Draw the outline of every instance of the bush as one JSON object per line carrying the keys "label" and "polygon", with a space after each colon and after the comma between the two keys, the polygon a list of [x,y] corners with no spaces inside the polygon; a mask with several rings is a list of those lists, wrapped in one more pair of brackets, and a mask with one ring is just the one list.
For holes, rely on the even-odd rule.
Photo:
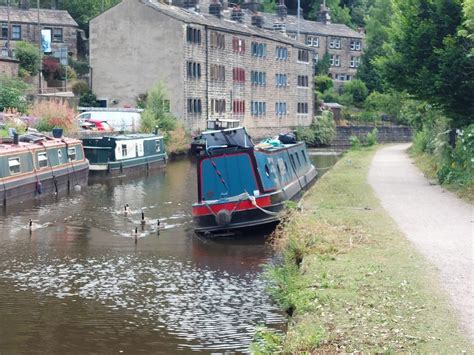
{"label": "bush", "polygon": [[41,53],[37,47],[31,44],[26,42],[21,41],[16,44],[15,53],[16,59],[20,60],[20,67],[23,71],[22,72],[30,75],[31,76],[38,74],[40,68],[41,58]]}
{"label": "bush", "polygon": [[146,103],[146,107],[142,115],[142,131],[147,132],[152,132],[157,126],[160,131],[168,132],[174,129],[176,124],[176,119],[169,112],[169,100],[167,92],[163,82],[160,82],[153,87],[147,94]]}
{"label": "bush", "polygon": [[73,92],[75,96],[80,96],[85,93],[89,91],[89,87],[87,83],[83,80],[81,80],[74,82],[72,85],[72,92]]}
{"label": "bush", "polygon": [[377,135],[378,137],[378,132],[377,128],[375,128],[372,130],[373,131],[368,133],[366,138],[365,145],[368,146],[372,146],[377,144],[378,142]]}
{"label": "bush", "polygon": [[69,81],[77,80],[77,74],[75,70],[70,66],[61,66],[59,72],[58,80],[65,80],[66,78],[66,70],[67,72],[67,80]]}
{"label": "bush", "polygon": [[42,101],[35,104],[30,111],[30,115],[37,119],[36,129],[40,131],[51,131],[54,127],[62,128],[66,131],[71,131],[76,128],[74,119],[76,115],[76,111],[68,106],[67,103],[58,101]]}
{"label": "bush", "polygon": [[333,88],[333,82],[331,78],[330,78],[326,75],[317,75],[314,80],[315,88],[317,91],[322,92],[323,92],[329,89]]}
{"label": "bush", "polygon": [[361,143],[358,137],[353,135],[349,137],[349,140],[351,145],[351,149],[357,150],[358,149],[361,147]]}
{"label": "bush", "polygon": [[44,76],[48,78],[48,80],[51,80],[59,76],[60,70],[60,65],[59,61],[55,58],[51,56],[48,56],[43,58],[42,64],[43,68],[43,72]]}
{"label": "bush", "polygon": [[415,134],[411,150],[418,154],[425,152],[427,150],[428,140],[428,136],[426,132],[424,131],[420,131]]}
{"label": "bush", "polygon": [[313,120],[309,128],[305,127],[299,127],[296,133],[298,140],[302,140],[306,142],[309,146],[323,146],[328,145],[332,142],[335,137],[336,133],[336,128],[332,112],[330,111],[324,111],[321,116],[316,116]]}
{"label": "bush", "polygon": [[318,98],[319,98],[325,102],[338,102],[339,95],[335,92],[333,88],[330,88],[325,91],[321,93],[322,92],[317,92],[317,94]]}
{"label": "bush", "polygon": [[70,56],[69,61],[69,62],[71,66],[76,72],[78,76],[83,76],[89,73],[89,65],[87,61],[76,61],[72,58]]}
{"label": "bush", "polygon": [[97,102],[97,98],[95,94],[90,90],[87,90],[87,91],[81,94],[79,101],[79,106],[86,107],[94,107],[98,106]]}
{"label": "bush", "polygon": [[359,107],[361,107],[368,95],[368,90],[364,82],[358,79],[356,79],[348,82],[344,85],[343,89],[343,93],[349,95],[353,97],[354,104]]}
{"label": "bush", "polygon": [[0,111],[4,111],[8,109],[14,109],[24,114],[28,109],[28,102],[26,98],[26,92],[31,87],[21,80],[0,76]]}

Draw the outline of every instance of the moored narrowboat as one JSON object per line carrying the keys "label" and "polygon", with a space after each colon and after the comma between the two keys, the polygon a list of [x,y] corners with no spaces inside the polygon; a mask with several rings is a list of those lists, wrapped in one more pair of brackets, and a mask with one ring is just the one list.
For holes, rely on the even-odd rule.
{"label": "moored narrowboat", "polygon": [[317,174],[315,167],[312,165],[304,142],[286,144],[274,141],[267,143],[255,145],[243,127],[230,129],[204,132],[203,135],[206,140],[205,154],[198,159],[197,170],[198,201],[192,207],[196,233],[209,236],[232,235],[240,230],[279,222],[284,206],[285,201],[298,199],[315,179]]}
{"label": "moored narrowboat", "polygon": [[4,207],[24,202],[48,195],[55,194],[68,190],[76,186],[86,186],[88,179],[88,162],[85,158],[82,145],[80,140],[68,138],[52,138],[39,133],[30,132],[20,136],[16,135],[12,138],[0,138],[0,206]]}
{"label": "moored narrowboat", "polygon": [[164,167],[167,161],[167,154],[165,150],[164,141],[162,136],[151,134],[122,134],[124,135],[82,138],[85,154],[90,163],[90,171],[91,177],[118,176],[130,176],[143,174],[153,169]]}

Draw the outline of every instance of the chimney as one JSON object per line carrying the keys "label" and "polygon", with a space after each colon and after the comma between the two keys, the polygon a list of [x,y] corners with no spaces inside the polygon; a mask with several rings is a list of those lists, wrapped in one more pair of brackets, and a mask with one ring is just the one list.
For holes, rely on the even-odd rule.
{"label": "chimney", "polygon": [[287,17],[287,8],[285,4],[284,0],[279,0],[279,4],[277,7],[277,14],[279,18],[283,20],[284,19]]}
{"label": "chimney", "polygon": [[246,9],[254,13],[258,12],[260,9],[260,4],[258,0],[245,0],[243,4],[241,5],[243,9]]}
{"label": "chimney", "polygon": [[223,17],[222,16],[221,11],[222,13],[222,5],[220,1],[221,0],[213,0],[213,1],[209,6],[209,14],[213,15],[219,18]]}
{"label": "chimney", "polygon": [[263,18],[260,13],[256,12],[251,16],[251,24],[254,26],[261,28],[263,25]]}
{"label": "chimney", "polygon": [[328,7],[326,7],[324,3],[320,5],[320,10],[317,14],[317,21],[322,22],[325,24],[329,24],[331,23],[330,10]]}
{"label": "chimney", "polygon": [[242,22],[243,18],[243,13],[239,5],[238,5],[233,8],[232,8],[230,17],[232,21],[241,22]]}
{"label": "chimney", "polygon": [[23,10],[28,10],[29,8],[29,0],[20,0],[19,3],[19,8]]}

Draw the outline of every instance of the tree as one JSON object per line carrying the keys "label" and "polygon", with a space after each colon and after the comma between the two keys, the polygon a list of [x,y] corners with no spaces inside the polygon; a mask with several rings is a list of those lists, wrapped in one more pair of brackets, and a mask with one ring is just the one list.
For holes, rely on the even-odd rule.
{"label": "tree", "polygon": [[360,107],[363,103],[367,97],[368,94],[368,90],[366,86],[363,81],[356,79],[346,83],[343,88],[343,94],[347,94],[351,96],[353,99],[355,105]]}
{"label": "tree", "polygon": [[163,82],[159,81],[153,88],[148,91],[146,99],[146,107],[142,115],[142,131],[147,132],[152,132],[157,126],[160,131],[168,132],[174,129],[176,124],[176,120],[169,111],[169,99],[168,94]]}
{"label": "tree", "polygon": [[452,127],[461,127],[469,123],[474,115],[474,102],[471,97],[474,90],[474,82],[472,75],[474,68],[474,63],[469,54],[472,49],[472,41],[457,32],[464,22],[461,0],[394,0],[395,9],[390,30],[391,34],[389,50],[386,56],[380,59],[378,63],[383,71],[383,75],[393,88],[401,91],[405,90],[417,99],[425,100],[435,106],[443,110],[450,119]]}
{"label": "tree", "polygon": [[14,109],[24,114],[28,109],[28,103],[26,97],[26,93],[29,88],[29,85],[22,81],[1,76],[0,79],[0,111],[4,111],[8,109]]}
{"label": "tree", "polygon": [[333,88],[333,82],[331,78],[330,78],[326,75],[319,75],[314,78],[315,89],[316,91],[323,92],[331,88]]}
{"label": "tree", "polygon": [[317,62],[316,67],[316,74],[319,75],[326,75],[329,73],[330,63],[330,55],[329,53],[325,53],[323,57]]}
{"label": "tree", "polygon": [[38,74],[40,68],[41,58],[41,53],[37,47],[31,44],[26,42],[21,41],[16,44],[15,54],[16,58],[20,61],[20,74],[23,76],[33,76]]}
{"label": "tree", "polygon": [[[351,25],[352,21],[350,14],[350,9],[347,7],[341,6],[341,0],[326,0],[326,6],[331,10],[330,15],[331,13],[331,21],[335,23],[342,23],[347,25]],[[311,4],[308,10],[309,10],[308,19],[315,20],[317,14],[320,10],[320,7],[324,0],[314,0]]]}

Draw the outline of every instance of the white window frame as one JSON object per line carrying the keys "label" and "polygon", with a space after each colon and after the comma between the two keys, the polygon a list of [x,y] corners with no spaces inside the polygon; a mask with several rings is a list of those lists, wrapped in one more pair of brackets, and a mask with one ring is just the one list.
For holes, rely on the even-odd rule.
{"label": "white window frame", "polygon": [[341,39],[337,37],[331,37],[329,43],[329,48],[336,49],[340,49],[341,47]]}
{"label": "white window frame", "polygon": [[360,51],[361,49],[361,41],[359,40],[351,40],[350,43],[350,49],[354,51]]}
{"label": "white window frame", "polygon": [[[39,152],[37,156],[38,167],[37,167],[38,169],[48,167],[48,161],[47,152]],[[46,162],[46,165],[42,166],[42,162]]]}
{"label": "white window frame", "polygon": [[[21,164],[20,157],[14,157],[8,159],[9,169],[10,175],[14,175],[22,173],[21,172]],[[18,171],[12,171],[12,168],[16,169],[17,167],[18,169]]]}
{"label": "white window frame", "polygon": [[62,154],[62,150],[60,149],[59,148],[57,152],[58,158],[58,162],[59,166],[61,164],[63,164],[62,157],[63,159]]}
{"label": "white window frame", "polygon": [[76,147],[69,147],[68,150],[68,158],[69,162],[76,161],[77,159],[77,152]]}

